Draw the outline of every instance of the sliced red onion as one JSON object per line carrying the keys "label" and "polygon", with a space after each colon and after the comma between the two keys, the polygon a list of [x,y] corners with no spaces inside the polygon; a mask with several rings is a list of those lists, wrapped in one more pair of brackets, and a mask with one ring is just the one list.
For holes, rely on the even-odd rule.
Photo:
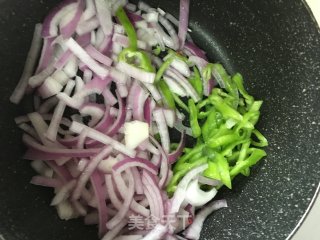
{"label": "sliced red onion", "polygon": [[142,238],[142,240],[161,240],[164,235],[168,232],[168,226],[166,225],[157,224],[147,235]]}
{"label": "sliced red onion", "polygon": [[[118,189],[122,197],[123,195],[124,197],[122,207],[112,219],[108,221],[106,225],[109,230],[112,229],[118,225],[125,217],[130,208],[131,202],[132,202],[135,190],[135,183],[134,178],[130,169],[126,169],[125,172],[128,179],[128,187],[125,189],[121,189],[118,185]],[[114,175],[114,179],[121,178],[122,178],[121,173]]]}
{"label": "sliced red onion", "polygon": [[169,34],[172,40],[173,44],[172,49],[176,50],[178,49],[180,44],[179,43],[179,39],[177,34],[174,28],[169,21],[165,18],[161,16],[159,16],[159,21],[163,26]]}
{"label": "sliced red onion", "polygon": [[65,200],[57,205],[56,207],[58,215],[61,220],[68,220],[76,218],[79,216],[71,204],[68,200]]}
{"label": "sliced red onion", "polygon": [[147,98],[144,105],[144,119],[149,125],[150,127],[151,123],[152,113],[152,108],[151,99],[149,98]]}
{"label": "sliced red onion", "polygon": [[62,182],[59,179],[46,177],[42,176],[34,176],[31,180],[30,182],[31,184],[41,186],[55,188],[60,188],[62,186]]}
{"label": "sliced red onion", "polygon": [[163,98],[162,97],[159,91],[154,84],[151,84],[143,82],[143,84],[148,90],[151,94],[154,100],[158,102],[159,101]]}
{"label": "sliced red onion", "polygon": [[112,61],[113,60],[108,57],[104,55],[100,52],[94,47],[92,45],[88,45],[85,50],[86,50],[89,55],[94,59],[99,62],[105,65],[106,66],[111,66],[112,62]]}
{"label": "sliced red onion", "polygon": [[160,174],[161,178],[159,182],[159,187],[162,188],[163,188],[168,179],[169,173],[169,163],[168,159],[167,154],[159,143],[151,136],[150,135],[150,139],[152,142],[158,149],[161,155],[161,161]]}
{"label": "sliced red onion", "polygon": [[55,148],[44,146],[38,143],[31,137],[25,134],[23,136],[23,142],[33,150],[31,153],[29,150],[29,155],[28,155],[28,151],[24,157],[27,159],[32,160],[38,156],[36,155],[41,156],[36,160],[40,160],[46,156],[47,156],[45,160],[53,160],[62,157],[89,157],[95,154],[96,154],[98,149],[73,149]]}
{"label": "sliced red onion", "polygon": [[142,182],[141,175],[138,169],[134,167],[132,168],[131,169],[134,179],[135,183],[135,190],[136,194],[142,194],[144,193],[143,188]]}
{"label": "sliced red onion", "polygon": [[93,31],[100,26],[100,23],[97,17],[93,17],[85,21],[79,22],[81,23],[77,26],[76,31],[78,35],[82,35]]}
{"label": "sliced red onion", "polygon": [[186,139],[186,135],[184,131],[183,131],[181,135],[181,139],[179,144],[177,148],[174,152],[172,152],[168,155],[168,159],[170,164],[174,164],[178,159],[181,155],[185,146]]}
{"label": "sliced red onion", "polygon": [[74,39],[71,38],[65,42],[66,46],[84,63],[94,72],[99,76],[103,78],[107,77],[109,72],[106,68],[103,67],[94,60],[89,55]]}
{"label": "sliced red onion", "polygon": [[123,219],[117,226],[108,232],[107,233],[102,239],[103,240],[113,240],[127,224],[128,222],[128,220],[127,219]]}
{"label": "sliced red onion", "polygon": [[115,188],[113,179],[111,175],[107,174],[105,176],[106,187],[108,194],[108,195],[113,206],[118,210],[120,210],[122,206],[122,204],[120,200],[117,195]]}
{"label": "sliced red onion", "polygon": [[64,86],[68,83],[69,79],[69,77],[64,71],[60,70],[56,70],[51,76],[53,78],[62,85]]}
{"label": "sliced red onion", "polygon": [[193,222],[189,227],[186,231],[185,229],[184,235],[189,239],[196,240],[200,239],[200,233],[204,222],[207,217],[213,212],[221,208],[227,207],[227,204],[225,200],[219,200],[208,204],[207,206],[203,207],[203,208],[196,216]]}
{"label": "sliced red onion", "polygon": [[63,69],[64,67],[67,63],[73,56],[72,52],[69,50],[68,50],[64,52],[57,60],[54,65],[55,68],[59,70]]}
{"label": "sliced red onion", "polygon": [[199,174],[201,173],[208,168],[208,164],[204,164],[189,171],[182,179],[179,183],[175,191],[174,195],[172,199],[172,205],[170,211],[170,213],[174,213],[173,214],[178,212],[184,200],[186,195],[186,191],[189,184],[192,180],[195,177]]}
{"label": "sliced red onion", "polygon": [[116,240],[138,240],[143,238],[143,236],[141,235],[123,235],[119,236],[113,239]]}
{"label": "sliced red onion", "polygon": [[123,26],[119,24],[114,24],[114,33],[123,34],[121,35],[125,34],[125,31]]}
{"label": "sliced red onion", "polygon": [[80,114],[84,116],[90,116],[91,118],[90,122],[88,124],[89,127],[93,127],[94,126],[103,118],[105,111],[104,105],[95,103],[89,103],[82,105],[82,106],[79,110]]}
{"label": "sliced red onion", "polygon": [[52,59],[53,55],[53,49],[52,44],[55,38],[47,38],[43,39],[43,44],[40,58],[37,69],[36,69],[35,73],[37,74],[44,70],[44,69],[48,67]]}
{"label": "sliced red onion", "polygon": [[136,120],[143,121],[144,119],[144,104],[148,97],[148,93],[139,85],[137,81],[134,81],[134,82],[131,87],[130,92],[130,96],[128,99],[128,101],[132,107],[133,111],[133,119]]}
{"label": "sliced red onion", "polygon": [[215,187],[216,186],[217,186],[221,185],[221,181],[209,178],[199,175],[198,179],[199,181],[199,183]]}
{"label": "sliced red onion", "polygon": [[179,72],[172,68],[169,68],[166,72],[166,74],[170,77],[175,79],[178,80],[179,84],[183,87],[191,98],[196,102],[198,102],[200,99],[199,95],[197,93],[190,83],[189,83],[187,79],[182,76]]}
{"label": "sliced red onion", "polygon": [[176,114],[174,110],[172,109],[163,109],[163,114],[164,114],[167,125],[171,128],[173,128],[174,125],[176,121]]}
{"label": "sliced red onion", "polygon": [[112,170],[113,166],[119,161],[115,158],[110,156],[106,159],[101,161],[98,166],[98,169],[104,173],[109,174],[113,173],[112,172]]}
{"label": "sliced red onion", "polygon": [[190,182],[187,188],[184,202],[189,204],[195,207],[200,207],[204,205],[213,199],[217,193],[217,189],[215,188],[213,188],[209,191],[205,191],[201,190],[199,184],[198,179],[195,179]]}
{"label": "sliced red onion", "polygon": [[180,0],[180,5],[179,24],[179,30],[178,34],[180,42],[180,48],[181,50],[184,46],[185,41],[188,29],[189,15],[189,11],[190,1],[188,0]]}
{"label": "sliced red onion", "polygon": [[135,157],[137,158],[126,158],[113,166],[113,171],[120,173],[127,169],[128,168],[137,167],[145,169],[152,173],[152,174],[157,175],[158,171],[157,167],[149,161],[145,159],[139,158]]}
{"label": "sliced red onion", "polygon": [[68,61],[66,65],[64,66],[63,70],[67,75],[70,78],[74,78],[76,76],[79,69],[79,63],[78,59],[74,56],[71,56]]}
{"label": "sliced red onion", "polygon": [[40,24],[36,24],[30,49],[28,53],[27,58],[22,75],[18,83],[11,96],[10,97],[10,101],[13,103],[18,104],[21,100],[23,97],[28,86],[28,82],[30,77],[31,77],[33,72],[36,65],[36,62],[40,52],[41,48],[41,35],[42,25]]}
{"label": "sliced red onion", "polygon": [[[128,37],[125,36],[121,34],[117,33],[115,33],[112,38],[112,41],[117,43],[121,46],[127,48],[125,47],[129,47],[129,41]],[[147,46],[145,42],[138,40],[137,43],[139,49],[147,50]]]}
{"label": "sliced red onion", "polygon": [[159,132],[161,139],[161,143],[165,152],[168,153],[170,150],[170,141],[168,129],[165,117],[162,109],[160,108],[157,109],[153,111],[153,115],[154,119],[157,124],[159,131]]}
{"label": "sliced red onion", "polygon": [[28,80],[29,85],[33,88],[40,86],[46,79],[47,78],[55,71],[53,64],[49,64],[46,68],[37,74],[33,76]]}
{"label": "sliced red onion", "polygon": [[90,19],[94,16],[96,15],[95,5],[94,0],[86,0],[86,7],[83,13],[82,19],[83,18],[84,20],[88,20]]}
{"label": "sliced red onion", "polygon": [[90,178],[95,194],[97,201],[99,217],[99,236],[102,237],[107,231],[106,227],[106,223],[108,219],[108,214],[106,204],[106,194],[103,185],[103,181],[100,176],[98,172],[97,173],[96,171],[91,174]]}
{"label": "sliced red onion", "polygon": [[190,77],[191,73],[189,67],[185,62],[177,58],[172,61],[171,66],[181,73],[183,75],[188,78]]}
{"label": "sliced red onion", "polygon": [[37,140],[40,140],[38,135],[34,129],[34,128],[29,125],[25,123],[21,123],[23,124],[19,124],[18,127],[31,136]]}
{"label": "sliced red onion", "polygon": [[60,26],[60,33],[65,39],[71,37],[74,33],[80,20],[83,13],[84,6],[85,4],[84,0],[78,0],[77,3],[77,8],[74,10],[67,13],[61,20],[59,24]]}
{"label": "sliced red onion", "polygon": [[65,184],[73,179],[71,175],[67,169],[63,166],[59,166],[53,161],[49,161],[45,163],[56,173],[60,180],[61,179]]}
{"label": "sliced red onion", "polygon": [[143,171],[142,181],[145,186],[149,189],[149,191],[153,197],[158,209],[158,215],[154,215],[159,219],[162,219],[164,215],[164,211],[163,200],[161,195],[161,191],[158,185],[158,184],[153,178],[147,171]]}
{"label": "sliced red onion", "polygon": [[119,130],[123,125],[125,121],[126,116],[125,101],[126,100],[122,99],[118,92],[116,93],[117,95],[119,107],[119,113],[117,117],[117,118],[109,129],[107,133],[110,136],[114,136]]}
{"label": "sliced red onion", "polygon": [[112,35],[111,34],[113,29],[112,16],[111,9],[111,5],[109,1],[99,0],[95,0],[95,4],[97,13],[97,16],[99,20],[103,31],[106,36]]}
{"label": "sliced red onion", "polygon": [[207,60],[207,58],[204,51],[194,44],[195,43],[190,42],[186,42],[184,48],[184,49],[188,51],[193,55],[197,56],[206,60]]}
{"label": "sliced red onion", "polygon": [[135,151],[127,148],[121,143],[100,132],[99,132],[96,130],[88,127],[80,123],[73,121],[72,125],[70,126],[70,130],[76,133],[80,134],[84,129],[88,129],[88,137],[93,139],[104,144],[113,146],[117,151],[121,152],[126,155],[132,157],[134,157],[136,153]]}
{"label": "sliced red onion", "polygon": [[129,76],[134,78],[140,81],[147,83],[153,83],[155,79],[155,73],[147,72],[122,61],[121,61],[117,63],[116,68]]}
{"label": "sliced red onion", "polygon": [[84,83],[83,79],[77,76],[76,75],[75,82],[75,93],[76,93],[80,92],[83,88],[84,87]]}
{"label": "sliced red onion", "polygon": [[103,92],[102,94],[104,98],[106,104],[111,105],[109,106],[113,106],[118,102],[117,100],[110,90],[107,87]]}
{"label": "sliced red onion", "polygon": [[182,97],[185,97],[187,94],[185,89],[181,86],[177,80],[171,79],[173,78],[166,76],[168,75],[164,75],[163,80],[164,78],[164,80],[167,84],[172,92]]}
{"label": "sliced red onion", "polygon": [[54,8],[50,12],[45,19],[43,23],[42,36],[43,38],[56,37],[58,34],[58,25],[62,19],[68,12],[72,11],[77,8],[77,0],[65,0],[58,5]]}
{"label": "sliced red onion", "polygon": [[[66,105],[64,102],[60,101],[56,107],[54,111],[53,116],[46,134],[46,137],[52,141],[56,141],[59,125],[64,113]],[[74,81],[70,80],[67,85],[64,91],[64,93],[68,95],[71,94],[72,91],[75,85]]]}
{"label": "sliced red onion", "polygon": [[51,206],[55,206],[66,200],[69,197],[70,193],[74,188],[76,184],[76,180],[72,180],[66,184],[60,189],[59,189],[57,193],[51,202]]}
{"label": "sliced red onion", "polygon": [[82,191],[85,186],[91,175],[97,167],[101,161],[111,153],[113,149],[109,146],[107,147],[106,147],[93,158],[91,160],[84,171],[82,173],[78,180],[75,190],[74,190],[72,198],[75,200],[79,199]]}

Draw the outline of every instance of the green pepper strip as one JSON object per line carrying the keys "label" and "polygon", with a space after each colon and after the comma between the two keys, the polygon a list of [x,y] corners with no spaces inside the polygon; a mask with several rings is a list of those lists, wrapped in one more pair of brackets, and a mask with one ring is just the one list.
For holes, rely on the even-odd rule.
{"label": "green pepper strip", "polygon": [[189,117],[190,124],[192,131],[194,137],[197,138],[201,136],[201,129],[198,122],[198,112],[197,108],[193,99],[189,99],[188,101],[188,105],[190,114],[190,119]]}
{"label": "green pepper strip", "polygon": [[266,156],[266,152],[264,150],[253,148],[252,148],[248,150],[252,152],[251,154],[247,159],[243,161],[237,162],[235,166],[231,169],[230,174],[231,177],[235,177],[237,175],[242,171],[245,169],[250,167],[254,165],[261,159],[265,156]]}
{"label": "green pepper strip", "polygon": [[174,174],[174,175],[171,179],[166,189],[168,194],[171,196],[175,192],[177,185],[182,177],[187,174],[190,170],[203,164],[207,163],[207,157],[203,157],[199,159],[198,160],[190,164],[187,164],[189,163],[184,164],[184,168]]}
{"label": "green pepper strip", "polygon": [[210,95],[209,98],[211,102],[220,113],[221,111],[221,113],[225,119],[227,119],[231,118],[237,121],[242,121],[243,119],[242,115],[236,110],[231,107],[223,101],[223,100],[220,96],[214,95]]}
{"label": "green pepper strip", "polygon": [[239,91],[243,97],[244,97],[247,104],[250,107],[254,101],[254,98],[250,95],[248,93],[245,89],[243,83],[243,78],[241,74],[240,73],[236,73],[232,78],[233,81],[236,85]]}
{"label": "green pepper strip", "polygon": [[170,108],[172,109],[176,109],[175,102],[175,101],[171,92],[168,86],[164,80],[162,80],[157,83],[157,84],[159,88],[160,92],[161,92],[164,99],[165,104]]}
{"label": "green pepper strip", "polygon": [[174,100],[179,107],[183,109],[187,112],[189,113],[189,109],[187,105],[179,98],[180,97],[175,94],[176,93],[171,92],[172,96],[173,96]]}
{"label": "green pepper strip", "polygon": [[260,142],[252,141],[252,145],[256,146],[257,147],[264,147],[268,146],[268,141],[258,130],[254,129],[252,132],[257,138],[259,141]]}
{"label": "green pepper strip", "polygon": [[221,154],[217,153],[216,154],[214,159],[209,161],[208,164],[209,165],[205,172],[204,171],[204,176],[210,178],[218,180],[222,180],[220,181],[229,188],[231,189],[232,188],[231,179],[229,172],[229,166],[228,162]]}
{"label": "green pepper strip", "polygon": [[123,27],[128,37],[129,41],[129,45],[131,49],[136,50],[137,48],[137,35],[135,30],[132,24],[123,8],[124,7],[118,7],[120,8],[116,11],[116,15]]}
{"label": "green pepper strip", "polygon": [[155,81],[156,82],[160,81],[160,80],[162,77],[164,73],[169,67],[174,59],[174,57],[172,56],[170,57],[161,65],[156,74]]}
{"label": "green pepper strip", "polygon": [[198,68],[194,66],[193,68],[194,74],[195,75],[191,78],[189,80],[190,83],[199,95],[199,96],[203,96],[203,86],[200,73],[199,72]]}
{"label": "green pepper strip", "polygon": [[141,51],[137,51],[131,48],[126,48],[119,54],[119,58],[118,56],[119,61],[123,61],[130,64],[135,66],[146,71],[151,72],[155,72],[155,70],[148,55],[145,52]]}
{"label": "green pepper strip", "polygon": [[210,138],[210,134],[212,134],[212,130],[217,128],[217,124],[216,113],[215,109],[212,109],[204,124],[202,126],[202,133],[203,139],[205,142]]}

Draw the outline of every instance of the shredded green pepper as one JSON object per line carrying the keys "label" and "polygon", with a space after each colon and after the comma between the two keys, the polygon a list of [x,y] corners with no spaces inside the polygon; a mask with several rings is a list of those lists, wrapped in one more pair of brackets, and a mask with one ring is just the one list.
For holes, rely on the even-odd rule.
{"label": "shredded green pepper", "polygon": [[[220,180],[222,184],[231,189],[232,187],[231,180],[239,174],[247,176],[250,174],[250,168],[266,155],[265,151],[255,147],[264,147],[268,145],[268,141],[259,131],[254,128],[260,116],[260,109],[263,101],[255,101],[253,97],[247,93],[243,85],[243,80],[241,74],[236,74],[231,78],[220,64],[209,64],[202,73],[206,81],[211,78],[211,74],[218,74],[225,89],[215,88],[207,99],[202,100],[196,105],[193,100],[188,100],[188,105],[190,125],[194,137],[196,138],[197,144],[193,149],[187,149],[176,163],[173,169],[173,177],[168,186],[167,191],[172,193],[182,177],[193,167],[198,166],[197,163],[206,160],[208,167],[203,175],[210,178]],[[191,82],[195,80],[191,78]],[[193,85],[196,90],[194,82]]]}
{"label": "shredded green pepper", "polygon": [[169,108],[174,109],[176,108],[175,103],[175,101],[171,92],[168,86],[164,80],[162,80],[158,82],[157,85],[163,97],[165,103]]}
{"label": "shredded green pepper", "polygon": [[131,49],[136,50],[137,48],[137,36],[136,32],[123,7],[118,7],[120,8],[116,11],[116,15],[118,19],[124,28],[129,40],[129,45]]}
{"label": "shredded green pepper", "polygon": [[201,129],[198,122],[198,111],[196,107],[195,103],[193,99],[189,99],[188,103],[190,116],[189,118],[190,124],[192,131],[194,137],[197,138],[201,136]]}
{"label": "shredded green pepper", "polygon": [[155,72],[155,70],[148,55],[145,52],[141,51],[137,51],[131,48],[124,48],[120,53],[118,57],[119,61],[123,61],[130,64],[135,66],[148,72]]}

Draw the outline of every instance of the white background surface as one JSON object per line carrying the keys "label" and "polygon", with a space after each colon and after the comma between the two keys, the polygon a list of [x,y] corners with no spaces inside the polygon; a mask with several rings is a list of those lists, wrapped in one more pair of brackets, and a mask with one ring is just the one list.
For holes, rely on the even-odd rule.
{"label": "white background surface", "polygon": [[[292,239],[293,240],[319,240],[320,238],[320,195],[315,202],[313,207],[311,211],[302,225]],[[319,24],[320,26],[320,0],[306,0],[308,3],[315,17]]]}

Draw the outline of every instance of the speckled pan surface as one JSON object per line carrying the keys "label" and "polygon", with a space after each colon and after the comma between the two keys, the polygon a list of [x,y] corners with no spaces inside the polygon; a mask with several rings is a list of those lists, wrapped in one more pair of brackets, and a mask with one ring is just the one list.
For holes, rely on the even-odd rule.
{"label": "speckled pan surface", "polygon": [[[201,239],[232,239],[252,240],[285,239],[295,227],[308,206],[320,179],[320,33],[302,0],[197,0],[193,0],[191,10],[191,27],[197,43],[208,52],[211,59],[223,62],[231,72],[240,71],[245,77],[248,88],[253,95],[265,101],[259,127],[269,140],[268,157],[255,168],[249,178],[237,178],[233,191],[223,190],[220,197],[226,197],[230,207],[214,214],[206,222]],[[96,229],[83,226],[81,221],[62,222],[58,220],[54,209],[49,206],[51,191],[31,186],[28,182],[33,174],[27,162],[20,158],[23,152],[20,132],[15,128],[13,117],[25,111],[28,106],[16,107],[8,102],[9,96],[21,72],[31,38],[34,24],[42,20],[44,16],[58,1],[48,0],[0,0],[0,99],[1,103],[0,112],[0,236],[8,240],[47,240],[96,239]],[[170,1],[147,1],[154,6],[160,6],[174,14],[178,13],[178,0]]]}

